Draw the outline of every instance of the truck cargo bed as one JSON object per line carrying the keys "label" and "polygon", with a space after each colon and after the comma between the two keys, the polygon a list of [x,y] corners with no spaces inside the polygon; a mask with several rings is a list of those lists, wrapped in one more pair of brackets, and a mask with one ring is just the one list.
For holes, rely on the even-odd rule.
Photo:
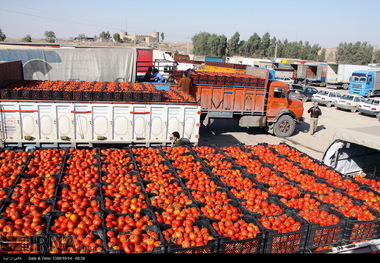
{"label": "truck cargo bed", "polygon": [[46,145],[59,146],[90,146],[102,144],[121,144],[162,145],[169,144],[172,132],[177,131],[184,137],[189,139],[193,144],[197,144],[198,140],[200,116],[200,106],[196,104],[155,103],[148,104],[140,103],[72,102],[30,101],[0,101],[1,131],[1,146],[16,146],[31,145],[42,146]]}

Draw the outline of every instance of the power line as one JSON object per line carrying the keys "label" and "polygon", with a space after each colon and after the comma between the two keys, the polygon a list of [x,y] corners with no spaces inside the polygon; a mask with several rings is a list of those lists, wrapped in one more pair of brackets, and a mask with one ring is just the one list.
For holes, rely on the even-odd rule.
{"label": "power line", "polygon": [[[97,25],[80,22],[76,22],[64,19],[47,17],[45,16],[38,15],[21,12],[0,8],[1,11],[3,11],[18,14],[23,15],[40,18],[45,19],[53,20],[62,22],[75,24],[79,25],[83,25],[87,26],[96,27],[101,28],[99,27],[106,28],[104,27],[115,29],[116,27],[111,26]],[[119,30],[120,30],[120,28],[118,28],[116,29]]]}

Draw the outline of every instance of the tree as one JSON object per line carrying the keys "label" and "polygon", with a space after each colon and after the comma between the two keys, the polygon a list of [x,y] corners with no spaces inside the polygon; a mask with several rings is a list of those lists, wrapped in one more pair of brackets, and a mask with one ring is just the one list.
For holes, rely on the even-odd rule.
{"label": "tree", "polygon": [[365,65],[371,63],[373,56],[373,52],[374,48],[366,42],[361,42],[359,41],[355,43],[340,43],[336,51],[336,62],[340,64],[348,64]]}
{"label": "tree", "polygon": [[227,45],[228,52],[227,53],[228,56],[233,56],[239,54],[240,44],[240,34],[237,32],[228,40]]}
{"label": "tree", "polygon": [[380,50],[376,50],[374,53],[373,59],[373,63],[380,63]]}
{"label": "tree", "polygon": [[245,44],[244,53],[243,55],[247,57],[251,57],[254,58],[258,56],[259,54],[259,48],[261,43],[261,39],[259,35],[256,33],[254,33],[248,40]]}
{"label": "tree", "polygon": [[118,33],[114,33],[113,37],[114,41],[118,43],[122,42],[121,37],[120,39],[120,34]]}
{"label": "tree", "polygon": [[208,46],[208,38],[210,37],[210,33],[204,32],[200,32],[202,33],[197,34],[192,37],[193,47],[194,50],[193,51],[195,55],[210,55],[210,50]]}
{"label": "tree", "polygon": [[262,37],[261,40],[259,47],[259,57],[264,58],[268,57],[268,50],[270,46],[271,42],[270,35],[267,31]]}
{"label": "tree", "polygon": [[2,31],[0,27],[0,41],[4,41],[6,38],[6,36]]}
{"label": "tree", "polygon": [[21,41],[22,42],[32,42],[32,39],[30,35],[28,34],[22,38]]}
{"label": "tree", "polygon": [[108,32],[110,31],[104,32],[106,31],[102,31],[99,35],[100,38],[102,42],[104,40],[109,40],[111,37],[110,33]]}
{"label": "tree", "polygon": [[165,36],[164,32],[161,32],[161,42],[164,42]]}
{"label": "tree", "polygon": [[80,40],[78,41],[83,41],[87,39],[86,35],[83,33],[81,34],[79,34],[77,38]]}
{"label": "tree", "polygon": [[49,43],[55,43],[56,39],[55,33],[52,31],[45,31],[44,35],[45,37],[45,41]]}

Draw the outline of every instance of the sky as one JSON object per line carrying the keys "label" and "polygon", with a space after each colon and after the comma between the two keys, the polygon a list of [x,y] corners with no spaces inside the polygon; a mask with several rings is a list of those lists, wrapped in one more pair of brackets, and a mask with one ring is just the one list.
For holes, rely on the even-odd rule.
{"label": "sky", "polygon": [[267,32],[272,36],[280,40],[297,41],[307,41],[311,44],[318,44],[324,48],[335,48],[342,42],[352,43],[366,41],[376,48],[380,48],[380,0],[374,0],[268,0],[198,0],[184,1],[162,0],[142,0],[138,1],[124,0],[26,0],[0,0],[0,28],[7,37],[20,39],[28,34],[34,39],[44,37],[44,32],[48,30],[54,31],[57,38],[67,39],[83,34],[90,36],[98,35],[103,31],[109,31],[112,36],[115,32],[126,31],[131,35],[148,35],[155,31],[164,33],[166,42],[190,43],[193,36],[198,33],[205,32],[225,35],[228,39],[238,31],[242,40],[248,40],[251,35],[257,33],[261,36]]}

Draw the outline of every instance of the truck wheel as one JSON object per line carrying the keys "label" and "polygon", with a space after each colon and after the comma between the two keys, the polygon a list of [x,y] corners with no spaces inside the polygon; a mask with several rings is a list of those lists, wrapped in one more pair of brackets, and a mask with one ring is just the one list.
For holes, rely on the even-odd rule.
{"label": "truck wheel", "polygon": [[294,132],[295,128],[295,122],[292,117],[288,115],[284,115],[283,117],[282,115],[274,125],[274,134],[278,137],[287,137],[291,136]]}
{"label": "truck wheel", "polygon": [[343,83],[343,88],[344,90],[348,90],[349,88],[349,84],[345,83],[344,85]]}

